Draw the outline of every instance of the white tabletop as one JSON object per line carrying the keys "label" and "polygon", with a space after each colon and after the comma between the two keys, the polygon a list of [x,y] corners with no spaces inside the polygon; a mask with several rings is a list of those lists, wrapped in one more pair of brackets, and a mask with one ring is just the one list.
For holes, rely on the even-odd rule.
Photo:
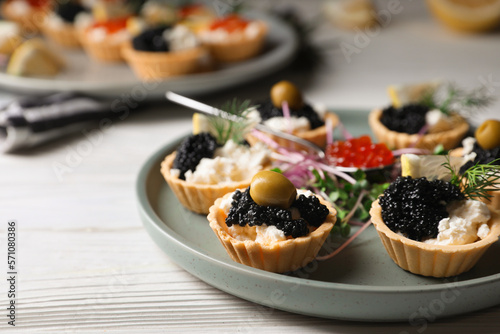
{"label": "white tabletop", "polygon": [[[16,330],[27,333],[36,331],[57,332],[176,332],[319,333],[468,333],[473,332],[490,333],[499,332],[500,306],[447,319],[430,320],[426,323],[363,323],[315,318],[269,309],[222,292],[192,276],[180,268],[155,245],[144,229],[138,216],[134,185],[140,167],[152,154],[166,143],[189,132],[191,128],[191,111],[158,100],[121,121],[116,119],[109,128],[77,133],[62,140],[18,153],[0,156],[1,212],[0,258],[6,260],[7,220],[16,220],[18,229],[18,264]],[[429,16],[421,2],[401,1],[402,11],[358,50],[349,63],[339,47],[328,53],[327,64],[319,73],[307,75],[285,70],[244,86],[201,98],[208,103],[216,104],[236,96],[253,99],[265,96],[273,83],[282,79],[291,79],[301,87],[308,100],[321,102],[331,107],[364,110],[387,104],[386,85],[393,83],[423,81],[436,78],[448,79],[466,87],[475,87],[484,79],[490,82],[489,87],[497,96],[500,89],[499,33],[475,36],[457,34],[442,27]],[[357,33],[341,31],[325,23],[318,32],[317,40],[356,43]],[[2,305],[0,331],[13,332],[13,328],[7,325],[8,286],[3,278],[0,282],[0,301]],[[311,17],[318,13],[318,2],[299,3]],[[498,102],[482,118],[499,116]],[[387,2],[380,2],[379,10],[383,9]],[[5,262],[0,266],[7,271]]]}

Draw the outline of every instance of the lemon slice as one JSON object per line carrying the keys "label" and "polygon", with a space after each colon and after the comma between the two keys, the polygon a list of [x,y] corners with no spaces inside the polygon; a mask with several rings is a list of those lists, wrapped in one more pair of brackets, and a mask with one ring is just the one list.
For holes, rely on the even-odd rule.
{"label": "lemon slice", "polygon": [[41,39],[35,38],[26,41],[17,48],[14,51],[7,67],[6,72],[11,75],[24,76],[52,76],[60,72],[64,65],[63,60],[53,53]]}
{"label": "lemon slice", "polygon": [[481,32],[490,30],[498,26],[500,22],[500,0],[427,0],[427,4],[431,12],[442,22],[449,27],[456,30],[468,32]]}
{"label": "lemon slice", "polygon": [[202,132],[208,132],[213,133],[213,128],[210,121],[208,116],[198,113],[194,113],[192,117],[192,131],[194,135],[198,134]]}
{"label": "lemon slice", "polygon": [[388,86],[387,91],[392,103],[395,108],[399,108],[405,104],[414,103],[422,100],[425,95],[435,90],[442,84],[439,80],[427,82],[412,84],[406,84],[392,85]]}
{"label": "lemon slice", "polygon": [[[425,177],[430,180],[441,179],[439,180],[450,181],[451,177],[451,172],[442,164],[447,161],[447,157],[442,155],[426,155],[404,154],[401,157],[402,176],[410,176],[413,178]],[[457,172],[466,161],[465,157],[450,156],[449,159],[451,167]]]}

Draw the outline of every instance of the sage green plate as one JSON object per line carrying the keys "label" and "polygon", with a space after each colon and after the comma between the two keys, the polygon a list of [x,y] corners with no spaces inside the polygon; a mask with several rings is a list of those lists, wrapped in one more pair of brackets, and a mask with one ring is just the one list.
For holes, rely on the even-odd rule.
{"label": "sage green plate", "polygon": [[[428,278],[409,273],[401,269],[389,258],[372,225],[350,245],[335,257],[323,262],[314,262],[299,271],[287,275],[271,273],[239,264],[232,261],[209,226],[205,216],[192,213],[182,207],[160,174],[160,163],[166,155],[174,150],[181,139],[168,144],[147,160],[139,174],[137,182],[137,192],[140,215],[147,231],[160,248],[173,260],[191,274],[219,289],[247,300],[277,309],[319,317],[361,321],[409,321],[413,322],[466,313],[500,304],[500,242],[495,243],[472,270],[459,276],[445,279]],[[367,112],[336,111],[354,135],[370,133],[366,123]],[[338,246],[338,241],[329,237],[323,248],[322,253]]]}

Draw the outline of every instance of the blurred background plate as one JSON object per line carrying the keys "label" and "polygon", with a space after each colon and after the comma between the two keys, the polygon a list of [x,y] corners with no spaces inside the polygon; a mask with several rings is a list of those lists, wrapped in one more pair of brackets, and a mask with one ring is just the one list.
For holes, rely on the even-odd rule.
{"label": "blurred background plate", "polygon": [[0,87],[15,93],[28,94],[43,94],[56,92],[75,91],[95,96],[110,97],[115,97],[121,94],[130,94],[147,98],[162,98],[167,90],[189,95],[202,94],[224,89],[235,85],[247,82],[272,73],[286,66],[292,59],[298,44],[297,38],[292,28],[282,21],[272,16],[259,12],[252,12],[247,16],[263,20],[269,24],[269,34],[266,40],[265,48],[261,55],[250,60],[232,65],[228,65],[208,73],[187,75],[156,82],[144,83],[137,79],[130,68],[125,63],[115,64],[100,63],[90,60],[82,50],[65,50],[54,45],[53,48],[67,60],[67,69],[62,73],[51,79],[22,77],[0,73]]}

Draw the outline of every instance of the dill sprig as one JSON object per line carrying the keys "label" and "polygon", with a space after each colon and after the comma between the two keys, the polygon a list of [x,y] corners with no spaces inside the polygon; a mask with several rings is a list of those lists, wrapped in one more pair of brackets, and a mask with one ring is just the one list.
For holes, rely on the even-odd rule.
{"label": "dill sprig", "polygon": [[420,103],[425,105],[432,109],[438,109],[445,114],[458,113],[465,117],[469,117],[480,110],[490,105],[494,101],[494,97],[490,94],[489,94],[486,86],[481,86],[471,90],[466,90],[450,83],[446,87],[444,93],[438,89],[429,90],[421,99]]}
{"label": "dill sprig", "polygon": [[493,196],[488,192],[493,191],[498,191],[500,186],[500,165],[495,165],[500,159],[492,161],[486,164],[481,164],[477,163],[469,168],[462,174],[457,173],[452,167],[449,160],[449,156],[447,156],[447,161],[441,164],[450,171],[452,177],[450,181],[454,185],[459,187],[464,195],[468,199],[489,199]]}
{"label": "dill sprig", "polygon": [[226,143],[230,139],[237,143],[243,142],[248,129],[252,122],[247,117],[248,113],[252,110],[250,100],[239,101],[238,99],[234,98],[234,99],[226,102],[218,109],[220,109],[232,115],[238,116],[243,119],[240,121],[233,121],[227,120],[217,117],[210,117],[209,119],[215,135],[217,142],[222,145]]}

